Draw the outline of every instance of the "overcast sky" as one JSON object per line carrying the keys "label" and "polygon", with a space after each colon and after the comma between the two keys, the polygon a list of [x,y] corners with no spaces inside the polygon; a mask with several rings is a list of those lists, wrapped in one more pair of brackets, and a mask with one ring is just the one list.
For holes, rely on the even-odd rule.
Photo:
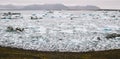
{"label": "overcast sky", "polygon": [[0,0],[0,4],[4,5],[9,4],[20,5],[24,5],[37,4],[55,4],[59,3],[60,4],[64,4],[69,6],[70,5],[77,5],[84,6],[89,5],[93,5],[97,6],[101,8],[109,8],[116,9],[120,9],[120,0]]}

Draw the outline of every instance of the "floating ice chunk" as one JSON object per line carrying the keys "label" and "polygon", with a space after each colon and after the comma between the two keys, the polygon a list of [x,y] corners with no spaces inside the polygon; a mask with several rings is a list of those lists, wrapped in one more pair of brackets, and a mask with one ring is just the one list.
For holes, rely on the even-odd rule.
{"label": "floating ice chunk", "polygon": [[109,28],[105,28],[102,30],[107,31],[111,31],[113,30]]}
{"label": "floating ice chunk", "polygon": [[73,30],[62,30],[59,32],[69,33],[73,33]]}

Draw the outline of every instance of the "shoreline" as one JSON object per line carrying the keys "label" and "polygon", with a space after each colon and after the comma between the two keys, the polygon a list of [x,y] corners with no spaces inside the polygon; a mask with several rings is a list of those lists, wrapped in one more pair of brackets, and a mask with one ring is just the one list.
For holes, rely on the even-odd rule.
{"label": "shoreline", "polygon": [[19,59],[23,58],[28,59],[35,59],[33,58],[40,59],[120,59],[120,49],[111,50],[103,51],[97,51],[91,52],[93,51],[89,52],[55,52],[41,51],[28,50],[18,49],[18,48],[4,47],[0,46],[0,59],[3,59],[1,58],[5,59],[9,58],[7,59]]}

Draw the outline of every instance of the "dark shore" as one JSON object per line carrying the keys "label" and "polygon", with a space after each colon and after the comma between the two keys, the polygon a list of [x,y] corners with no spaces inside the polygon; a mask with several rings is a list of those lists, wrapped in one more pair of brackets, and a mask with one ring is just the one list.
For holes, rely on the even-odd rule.
{"label": "dark shore", "polygon": [[110,50],[106,51],[102,51],[92,52],[94,51],[88,52],[44,52],[46,51],[42,52],[44,51],[40,51],[26,50],[20,49],[8,47],[1,47],[0,45],[0,59],[120,59],[120,49]]}

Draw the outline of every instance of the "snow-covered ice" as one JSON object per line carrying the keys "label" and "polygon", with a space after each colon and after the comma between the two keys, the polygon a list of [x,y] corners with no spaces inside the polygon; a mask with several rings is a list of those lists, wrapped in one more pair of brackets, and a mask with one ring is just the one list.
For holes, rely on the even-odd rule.
{"label": "snow-covered ice", "polygon": [[[106,35],[110,33],[120,33],[120,12],[118,11],[52,11],[52,13],[47,11],[10,11],[13,12],[20,12],[23,18],[24,19],[0,19],[0,45],[2,46],[6,46],[19,48],[31,50],[46,51],[51,51],[70,52],[79,52],[96,51],[105,50],[116,49],[120,49],[120,38],[118,37],[111,39],[106,39],[105,36]],[[12,26],[14,28],[18,27],[23,28],[25,28],[26,29],[22,32],[7,32],[6,30],[8,26]],[[42,19],[37,19],[31,20],[30,17],[33,16],[42,17]],[[9,12],[7,11],[0,11],[0,13]],[[100,37],[100,40],[97,38]]]}

